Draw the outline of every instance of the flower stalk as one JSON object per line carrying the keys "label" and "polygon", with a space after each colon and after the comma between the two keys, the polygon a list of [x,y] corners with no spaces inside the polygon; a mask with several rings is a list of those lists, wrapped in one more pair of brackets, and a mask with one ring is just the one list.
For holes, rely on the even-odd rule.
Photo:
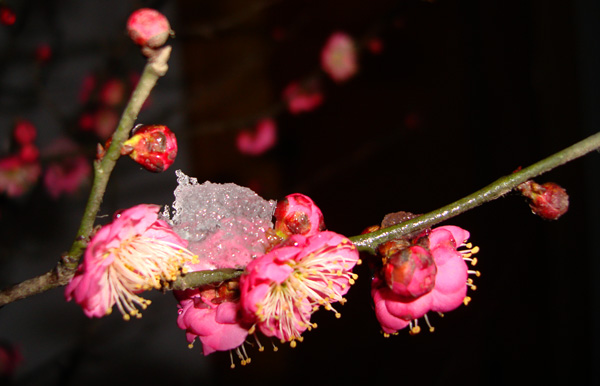
{"label": "flower stalk", "polygon": [[600,132],[599,132],[532,165],[497,180],[485,187],[459,200],[438,209],[393,226],[369,233],[351,237],[350,240],[357,246],[358,250],[375,254],[377,246],[383,243],[420,230],[427,228],[498,198],[508,193],[524,182],[600,148]]}

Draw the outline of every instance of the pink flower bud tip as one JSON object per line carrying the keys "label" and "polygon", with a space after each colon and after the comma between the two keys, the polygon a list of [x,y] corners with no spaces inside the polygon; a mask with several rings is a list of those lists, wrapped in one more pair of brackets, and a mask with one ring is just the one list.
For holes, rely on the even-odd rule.
{"label": "pink flower bud tip", "polygon": [[176,157],[178,148],[175,135],[167,126],[161,125],[139,125],[134,129],[134,133],[130,139],[124,142],[121,153],[129,155],[132,159],[148,170],[154,172],[162,172],[172,165]]}
{"label": "pink flower bud tip", "polygon": [[568,211],[569,204],[569,199],[568,195],[564,189],[556,183],[548,182],[540,185],[530,180],[516,187],[524,197],[528,198],[530,207],[533,213],[545,219],[551,220],[555,220],[559,218]]}
{"label": "pink flower bud tip", "polygon": [[168,38],[172,33],[169,22],[165,16],[156,10],[148,8],[142,8],[132,13],[127,22],[127,26],[128,34],[135,43],[143,47],[157,48],[165,44]]}
{"label": "pink flower bud tip", "polygon": [[26,120],[20,120],[15,125],[13,134],[16,141],[18,143],[21,145],[29,144],[34,141],[37,135],[37,131],[34,125],[30,122]]}

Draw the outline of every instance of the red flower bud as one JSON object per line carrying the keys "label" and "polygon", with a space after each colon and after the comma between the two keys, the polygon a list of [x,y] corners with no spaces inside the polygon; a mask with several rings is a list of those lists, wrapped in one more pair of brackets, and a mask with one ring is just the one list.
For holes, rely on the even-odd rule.
{"label": "red flower bud", "polygon": [[309,236],[325,230],[325,225],[323,216],[321,210],[314,204],[313,200],[306,196],[298,193],[288,195],[284,200],[278,202],[274,215],[276,219],[275,229],[279,237],[286,238],[294,234],[299,234]]}
{"label": "red flower bud", "polygon": [[426,249],[420,246],[415,245],[402,250],[391,255],[388,260],[383,269],[384,277],[389,288],[395,293],[408,301],[416,299],[428,293],[434,288],[437,269],[436,265],[430,252]]}
{"label": "red flower bud", "polygon": [[121,153],[129,155],[132,159],[141,165],[146,169],[153,172],[162,172],[172,165],[176,157],[178,148],[175,134],[167,127],[163,125],[139,125],[134,129],[134,133],[130,139],[124,142]]}
{"label": "red flower bud", "polygon": [[165,43],[172,32],[167,18],[162,14],[154,9],[146,8],[142,8],[132,13],[127,22],[127,26],[128,34],[135,43],[143,47],[157,48],[165,44]]}
{"label": "red flower bud", "polygon": [[533,213],[545,219],[552,220],[557,219],[567,212],[569,204],[569,198],[567,192],[562,187],[555,183],[549,182],[540,185],[530,180],[516,187],[524,197],[528,198],[530,207]]}

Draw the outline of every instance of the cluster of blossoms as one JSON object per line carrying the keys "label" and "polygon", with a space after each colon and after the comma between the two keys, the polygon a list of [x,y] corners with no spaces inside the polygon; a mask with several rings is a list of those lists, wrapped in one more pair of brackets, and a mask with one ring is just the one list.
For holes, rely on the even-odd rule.
{"label": "cluster of blossoms", "polygon": [[50,196],[55,199],[62,195],[75,193],[79,188],[87,182],[91,173],[91,167],[88,160],[75,143],[66,138],[58,138],[40,151],[34,142],[37,135],[37,129],[32,123],[26,120],[18,120],[14,127],[13,136],[16,150],[11,154],[0,159],[0,192],[5,192],[10,198],[22,195],[34,186],[42,174],[42,166],[39,158],[44,159],[43,184]]}
{"label": "cluster of blossoms", "polygon": [[[275,219],[274,227],[267,229],[261,243],[264,253],[252,256],[239,280],[230,281],[219,286],[210,285],[194,290],[176,292],[179,303],[178,326],[185,330],[190,347],[197,337],[201,341],[204,355],[217,351],[234,350],[244,365],[250,361],[244,347],[248,335],[253,335],[260,351],[264,348],[256,336],[257,332],[295,346],[297,341],[302,341],[302,333],[317,326],[310,321],[312,314],[321,307],[334,311],[338,318],[340,313],[331,305],[336,302],[345,303],[344,296],[357,277],[351,270],[359,261],[357,250],[349,239],[337,233],[326,231],[322,213],[310,198],[300,194],[291,194],[278,203],[274,213]],[[235,242],[222,237],[220,239],[223,244]]]}
{"label": "cluster of blossoms", "polygon": [[[462,304],[467,304],[471,299],[466,295],[468,286],[475,290],[472,279],[468,278],[469,273],[479,276],[479,271],[469,270],[466,260],[474,266],[478,260],[472,256],[480,250],[467,242],[470,232],[455,226],[441,226],[416,235],[410,235],[406,238],[383,243],[378,249],[378,253],[382,257],[383,267],[377,269],[373,279],[371,292],[377,317],[385,337],[407,327],[413,335],[421,331],[417,320],[423,317],[431,332],[433,329],[427,316],[428,312],[444,313],[453,310]],[[382,228],[412,218],[411,214],[399,212],[385,217]],[[380,228],[376,225],[367,230],[371,232]]]}
{"label": "cluster of blossoms", "polygon": [[348,238],[326,230],[322,213],[310,198],[300,194],[291,194],[277,204],[262,199],[248,189],[231,184],[200,184],[179,172],[180,185],[176,191],[175,214],[171,219],[168,212],[160,213],[155,205],[139,205],[118,213],[111,223],[100,228],[90,241],[81,264],[65,291],[67,300],[75,299],[88,317],[100,317],[110,314],[113,306],[117,307],[126,320],[141,316],[139,308],[145,309],[151,302],[139,296],[142,291],[164,288],[181,274],[224,268],[244,269],[241,277],[217,284],[204,285],[197,288],[173,292],[179,303],[178,326],[185,330],[190,347],[196,339],[201,340],[204,355],[217,351],[235,351],[243,364],[250,362],[243,345],[249,335],[254,335],[260,350],[262,346],[256,336],[258,332],[295,346],[297,341],[301,341],[303,332],[317,326],[311,322],[311,315],[321,307],[340,315],[333,305],[345,302],[344,296],[357,277],[352,270],[359,261],[358,251]]}
{"label": "cluster of blossoms", "polygon": [[16,122],[13,132],[13,137],[16,149],[13,153],[7,156],[0,158],[0,192],[4,192],[10,197],[20,196],[30,189],[37,181],[41,173],[41,167],[39,163],[39,150],[34,141],[37,135],[37,131],[34,125],[30,122],[26,120],[20,120]]}

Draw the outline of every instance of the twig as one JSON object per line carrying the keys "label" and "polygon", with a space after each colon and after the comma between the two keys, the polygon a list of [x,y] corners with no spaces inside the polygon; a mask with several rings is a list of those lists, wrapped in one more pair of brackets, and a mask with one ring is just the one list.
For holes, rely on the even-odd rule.
{"label": "twig", "polygon": [[494,200],[506,194],[522,183],[533,178],[600,148],[600,132],[599,132],[522,170],[501,178],[468,196],[443,207],[410,220],[378,231],[357,236],[349,237],[360,251],[364,251],[374,254],[377,246],[383,243],[431,226],[451,218],[490,201]]}
{"label": "twig", "polygon": [[130,132],[143,104],[160,77],[164,76],[168,68],[168,61],[171,51],[171,46],[166,46],[157,51],[155,55],[149,58],[139,81],[121,117],[119,124],[112,137],[111,145],[106,151],[102,159],[94,161],[94,180],[84,213],[74,241],[68,253],[63,255],[55,268],[44,274],[27,280],[0,291],[0,306],[67,284],[73,276],[93,230],[95,220],[101,204],[111,174],[119,157],[123,142],[128,139]]}

